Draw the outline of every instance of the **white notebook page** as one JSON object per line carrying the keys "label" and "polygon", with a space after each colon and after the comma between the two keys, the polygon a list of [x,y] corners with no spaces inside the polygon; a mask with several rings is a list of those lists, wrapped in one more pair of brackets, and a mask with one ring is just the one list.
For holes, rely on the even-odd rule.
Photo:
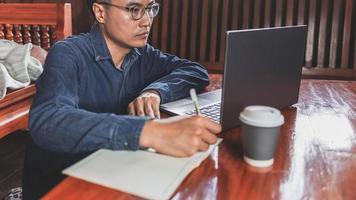
{"label": "white notebook page", "polygon": [[184,179],[194,168],[198,167],[203,160],[209,155],[222,140],[220,138],[215,145],[211,145],[208,151],[204,152],[200,152],[190,157],[184,158],[177,158],[151,152],[139,150],[140,151],[114,151],[102,149],[95,152],[84,159],[71,166],[63,171],[64,174],[71,176],[111,188],[149,199],[169,199]]}

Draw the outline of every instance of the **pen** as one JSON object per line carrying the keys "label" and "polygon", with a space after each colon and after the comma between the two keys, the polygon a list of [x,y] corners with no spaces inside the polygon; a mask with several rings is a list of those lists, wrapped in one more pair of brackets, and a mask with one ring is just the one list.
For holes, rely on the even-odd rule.
{"label": "pen", "polygon": [[196,90],[193,88],[191,88],[190,91],[190,95],[195,107],[196,113],[197,115],[201,115],[200,108],[198,100],[196,93]]}

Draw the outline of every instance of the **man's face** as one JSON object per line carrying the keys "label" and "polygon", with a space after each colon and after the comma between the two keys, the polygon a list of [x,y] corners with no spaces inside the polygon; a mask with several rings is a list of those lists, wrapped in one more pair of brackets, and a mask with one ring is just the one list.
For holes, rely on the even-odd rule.
{"label": "man's face", "polygon": [[111,4],[118,6],[120,7],[106,5],[105,12],[105,21],[102,25],[104,30],[105,37],[115,44],[123,48],[129,48],[142,47],[146,45],[152,23],[153,18],[149,17],[148,13],[146,11],[141,19],[135,20],[132,17],[131,12],[125,9],[125,7],[130,8],[134,6],[142,6],[146,7],[152,5],[154,2],[154,0],[112,0]]}

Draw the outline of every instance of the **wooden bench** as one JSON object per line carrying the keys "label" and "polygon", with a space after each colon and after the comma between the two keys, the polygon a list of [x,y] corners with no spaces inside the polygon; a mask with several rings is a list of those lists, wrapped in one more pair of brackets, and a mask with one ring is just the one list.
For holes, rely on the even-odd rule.
{"label": "wooden bench", "polygon": [[[71,5],[68,3],[62,4],[64,3],[20,3],[0,3],[0,39],[7,39],[22,44],[30,42],[47,50],[58,40],[62,39],[72,34],[71,15]],[[26,87],[13,91],[9,91],[6,95],[0,102],[0,139],[8,134],[17,130],[23,130],[28,128],[28,115],[35,89],[34,83]]]}
{"label": "wooden bench", "polygon": [[221,1],[215,0],[211,1],[205,0],[160,0],[161,10],[153,25],[150,39],[150,43],[164,51],[178,55],[182,57],[197,61],[205,65],[212,72],[222,73],[225,50],[225,31],[229,30],[284,26],[308,24],[308,36],[303,75],[307,77],[351,79],[356,79],[356,40],[355,31],[356,27],[355,14],[355,0],[328,0],[322,1],[310,0],[225,0]]}

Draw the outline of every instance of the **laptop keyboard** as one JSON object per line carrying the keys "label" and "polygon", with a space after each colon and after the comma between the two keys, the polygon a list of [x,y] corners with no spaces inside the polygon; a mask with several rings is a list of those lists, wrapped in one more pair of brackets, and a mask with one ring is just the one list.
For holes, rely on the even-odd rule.
{"label": "laptop keyboard", "polygon": [[[220,123],[220,108],[221,102],[217,102],[217,103],[206,106],[201,108],[201,115],[209,118],[218,123]],[[196,113],[196,111],[194,110],[189,111],[185,112],[185,114],[190,115],[195,115]]]}

